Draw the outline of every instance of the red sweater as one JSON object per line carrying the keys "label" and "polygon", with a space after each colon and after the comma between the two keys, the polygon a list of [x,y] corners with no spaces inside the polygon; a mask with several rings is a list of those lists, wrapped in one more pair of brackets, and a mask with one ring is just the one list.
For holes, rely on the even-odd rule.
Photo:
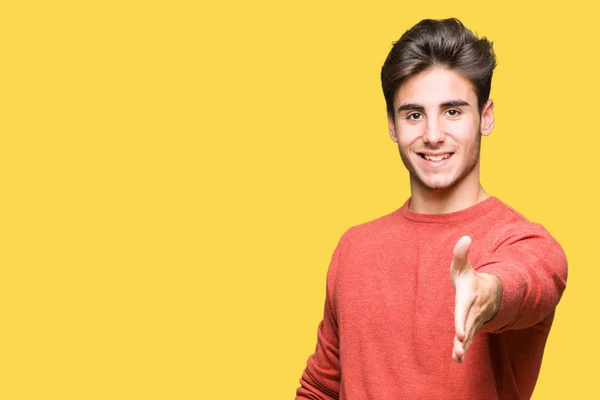
{"label": "red sweater", "polygon": [[[566,284],[567,262],[561,247],[541,225],[532,223],[496,198],[491,197],[470,208],[449,214],[418,214],[408,209],[409,200],[397,211],[371,222],[351,228],[342,237],[334,253],[328,273],[324,317],[318,328],[318,340],[315,353],[309,358],[295,399],[422,399],[529,399],[534,389],[555,310]],[[477,271],[496,274],[502,282],[503,294],[499,311],[476,335],[462,365],[452,361],[454,296],[449,271],[454,245],[464,234],[473,238],[468,260]]]}

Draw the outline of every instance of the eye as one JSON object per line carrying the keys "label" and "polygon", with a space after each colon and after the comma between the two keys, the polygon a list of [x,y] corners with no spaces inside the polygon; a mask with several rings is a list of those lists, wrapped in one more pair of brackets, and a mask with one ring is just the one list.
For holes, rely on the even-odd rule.
{"label": "eye", "polygon": [[451,109],[447,111],[447,114],[451,117],[455,117],[460,115],[462,113],[459,110],[455,109]]}
{"label": "eye", "polygon": [[422,118],[422,114],[420,113],[412,113],[407,116],[408,121],[409,120],[418,120]]}

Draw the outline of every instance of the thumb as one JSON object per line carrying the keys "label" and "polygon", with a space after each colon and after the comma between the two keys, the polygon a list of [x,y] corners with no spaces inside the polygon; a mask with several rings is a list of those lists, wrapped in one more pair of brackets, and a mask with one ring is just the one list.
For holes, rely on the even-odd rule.
{"label": "thumb", "polygon": [[468,254],[471,244],[471,238],[468,236],[463,236],[458,241],[455,246],[453,254],[453,261],[450,269],[453,287],[456,293],[455,308],[455,330],[457,338],[461,343],[465,338],[465,328],[467,316],[474,300],[469,291],[465,292],[463,285],[463,290],[458,290],[456,280],[461,273],[467,271],[470,266],[468,262]]}
{"label": "thumb", "polygon": [[468,236],[462,236],[456,244],[453,253],[453,261],[450,269],[454,272],[458,272],[462,270],[468,263],[468,254],[471,244],[471,238]]}

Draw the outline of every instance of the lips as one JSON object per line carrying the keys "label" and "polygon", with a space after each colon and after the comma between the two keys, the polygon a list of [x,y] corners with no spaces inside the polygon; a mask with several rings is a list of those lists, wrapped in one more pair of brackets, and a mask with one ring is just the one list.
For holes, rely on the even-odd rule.
{"label": "lips", "polygon": [[452,156],[452,153],[431,154],[427,153],[419,153],[419,155],[423,158],[428,161],[435,162],[440,162]]}

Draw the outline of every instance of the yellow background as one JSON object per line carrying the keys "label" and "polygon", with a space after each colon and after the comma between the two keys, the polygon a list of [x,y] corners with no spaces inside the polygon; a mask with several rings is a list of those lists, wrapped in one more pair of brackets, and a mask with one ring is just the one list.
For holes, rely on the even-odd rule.
{"label": "yellow background", "polygon": [[499,61],[491,93],[496,105],[496,129],[483,143],[482,179],[486,190],[546,227],[562,243],[570,263],[569,283],[550,337],[534,399],[599,399],[597,327],[598,289],[597,237],[598,131],[597,12],[584,1],[562,2],[555,6],[542,2],[319,2],[58,1],[1,1],[0,12],[0,235],[0,399],[292,399],[308,355],[313,351],[324,299],[325,277],[330,257],[341,234],[349,227],[395,210],[409,197],[407,176],[387,130],[378,72],[393,41],[421,18],[459,17],[469,27],[494,41]]}

